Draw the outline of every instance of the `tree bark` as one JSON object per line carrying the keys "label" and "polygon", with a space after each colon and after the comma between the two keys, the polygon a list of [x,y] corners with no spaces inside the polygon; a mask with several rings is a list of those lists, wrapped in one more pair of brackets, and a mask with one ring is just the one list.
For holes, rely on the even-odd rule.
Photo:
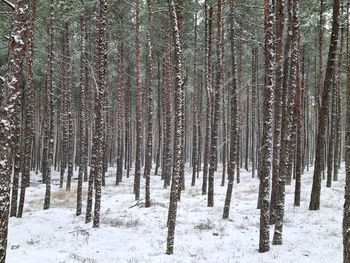
{"label": "tree bark", "polygon": [[337,47],[337,43],[339,31],[339,12],[340,7],[339,0],[334,0],[333,7],[333,15],[332,30],[327,64],[326,73],[324,84],[324,89],[322,97],[322,102],[318,119],[318,127],[316,146],[315,166],[313,178],[311,197],[309,208],[311,210],[320,210],[321,181],[321,176],[323,169],[322,161],[324,157],[326,139],[326,135],[327,129],[326,130],[329,107],[330,95],[332,84],[332,77],[335,71],[335,64]]}

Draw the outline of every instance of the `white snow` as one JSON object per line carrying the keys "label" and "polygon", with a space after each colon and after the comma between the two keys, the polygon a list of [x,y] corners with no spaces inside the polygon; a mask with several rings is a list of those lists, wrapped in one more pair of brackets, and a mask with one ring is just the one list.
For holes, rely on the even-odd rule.
{"label": "white snow", "polygon": [[[52,190],[52,208],[46,211],[42,210],[45,188],[43,184],[35,183],[41,177],[33,174],[31,179],[32,183],[28,190],[23,219],[11,218],[10,224],[7,263],[24,262],[28,263],[47,262],[162,262],[237,262],[241,263],[264,262],[268,263],[279,262],[315,262],[319,263],[342,262],[342,239],[341,234],[344,179],[343,168],[339,174],[340,182],[333,182],[332,188],[327,188],[322,184],[321,211],[308,211],[312,177],[312,171],[306,173],[302,179],[301,207],[293,207],[294,185],[286,187],[286,211],[283,232],[283,246],[272,246],[269,252],[262,254],[258,253],[259,229],[259,212],[256,208],[258,192],[258,179],[251,179],[251,173],[241,172],[241,184],[235,184],[229,220],[221,220],[222,216],[226,187],[220,187],[221,177],[221,169],[217,172],[215,182],[215,208],[206,207],[207,202],[206,197],[201,195],[201,179],[197,180],[195,188],[190,186],[191,174],[187,167],[186,182],[186,189],[182,194],[181,201],[178,207],[178,216],[176,225],[174,255],[165,255],[167,230],[166,225],[169,197],[169,189],[163,190],[163,184],[158,176],[151,176],[151,190],[152,208],[146,208],[138,206],[130,207],[135,204],[134,197],[132,193],[133,177],[124,178],[120,186],[114,186],[115,170],[109,170],[107,174],[107,186],[103,188],[101,214],[101,225],[99,229],[92,228],[92,224],[85,224],[85,204],[83,208],[83,215],[75,217],[76,191],[67,192],[63,189],[58,189],[58,172],[53,173],[54,183]],[[86,199],[87,186],[84,182],[84,202]],[[76,181],[74,181],[72,190],[76,188]],[[271,239],[274,227],[271,227]],[[144,195],[143,187],[140,195]]]}
{"label": "white snow", "polygon": [[14,34],[12,34],[12,37],[16,43],[20,45],[24,45],[24,43],[20,35]]}

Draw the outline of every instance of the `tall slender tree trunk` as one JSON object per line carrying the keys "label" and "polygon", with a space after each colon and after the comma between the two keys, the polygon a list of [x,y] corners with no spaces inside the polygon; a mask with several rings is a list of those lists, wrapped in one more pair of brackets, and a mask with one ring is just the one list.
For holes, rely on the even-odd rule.
{"label": "tall slender tree trunk", "polygon": [[15,6],[12,23],[11,36],[9,45],[8,64],[1,97],[0,102],[0,114],[2,121],[0,127],[0,143],[1,147],[0,156],[0,212],[0,262],[5,262],[6,256],[10,202],[10,188],[12,167],[11,156],[11,146],[13,138],[13,133],[16,127],[14,125],[14,109],[16,108],[20,94],[20,85],[19,81],[23,62],[25,55],[27,24],[29,13],[28,0],[17,0]]}
{"label": "tall slender tree trunk", "polygon": [[183,162],[182,153],[183,149],[182,145],[183,129],[183,114],[182,110],[184,97],[183,96],[182,89],[184,84],[183,80],[182,65],[182,52],[180,38],[180,32],[178,24],[177,15],[176,9],[173,0],[168,0],[170,16],[171,17],[172,25],[173,37],[175,49],[175,74],[176,78],[175,99],[175,122],[174,145],[174,156],[173,171],[171,187],[170,199],[168,215],[168,230],[167,245],[166,254],[173,254],[174,244],[174,236],[176,219],[177,211],[177,206],[178,196],[180,184],[180,174],[181,162]]}
{"label": "tall slender tree trunk", "polygon": [[321,177],[323,169],[322,160],[324,157],[326,138],[327,128],[326,130],[329,107],[330,95],[332,87],[332,78],[335,72],[335,65],[337,46],[338,37],[339,31],[339,19],[340,5],[339,0],[334,0],[333,5],[333,15],[332,30],[327,64],[326,73],[324,84],[324,88],[322,98],[322,102],[318,118],[318,126],[316,146],[315,166],[313,178],[311,197],[309,208],[311,210],[320,210],[321,181]]}
{"label": "tall slender tree trunk", "polygon": [[85,86],[86,82],[85,81],[87,72],[86,71],[87,58],[86,55],[86,41],[85,43],[86,35],[86,29],[85,12],[83,11],[80,16],[80,29],[81,33],[80,38],[80,51],[81,49],[80,58],[80,103],[81,107],[80,112],[80,125],[79,129],[80,145],[80,155],[78,176],[77,193],[77,200],[76,215],[79,216],[82,210],[82,190],[83,176],[84,170],[87,160],[87,156],[86,139],[87,141],[86,132],[87,128],[86,115],[86,95],[85,91],[87,87]]}
{"label": "tall slender tree trunk", "polygon": [[95,131],[93,139],[92,159],[91,168],[94,172],[93,176],[95,189],[95,201],[93,223],[93,227],[99,227],[100,222],[101,196],[102,177],[103,171],[104,147],[104,132],[103,128],[105,127],[104,118],[104,112],[103,105],[104,107],[105,94],[107,87],[107,38],[107,9],[108,5],[106,0],[100,0],[99,3],[98,35],[98,45],[97,50],[98,56],[98,61],[97,88],[95,101]]}
{"label": "tall slender tree trunk", "polygon": [[221,99],[220,94],[222,87],[222,35],[222,19],[221,15],[222,11],[222,4],[221,0],[217,0],[217,34],[216,53],[217,57],[216,78],[214,98],[213,113],[214,114],[213,119],[213,125],[211,131],[211,142],[210,161],[209,174],[208,197],[208,207],[214,207],[214,174],[216,169],[217,159],[217,153],[218,131],[219,122],[220,104]]}
{"label": "tall slender tree trunk", "polygon": [[350,4],[347,2],[346,9],[346,17],[347,21],[346,36],[346,41],[347,59],[346,63],[347,67],[346,78],[346,84],[347,88],[346,95],[346,131],[345,136],[346,134],[345,143],[345,162],[346,170],[345,185],[344,206],[342,227],[343,241],[343,262],[348,263],[350,260],[350,59],[349,32],[350,34],[349,27],[350,20],[349,14],[349,10]]}
{"label": "tall slender tree trunk", "polygon": [[141,23],[140,19],[141,5],[140,0],[136,0],[136,37],[135,41],[136,55],[136,91],[137,95],[136,110],[136,161],[135,166],[134,187],[134,191],[136,201],[140,198],[140,190],[141,168],[141,157],[142,131],[142,98],[141,75],[141,54],[140,31],[140,23]]}
{"label": "tall slender tree trunk", "polygon": [[17,213],[17,217],[22,217],[23,210],[24,206],[25,194],[26,187],[29,186],[30,176],[31,162],[31,158],[34,159],[31,155],[33,149],[32,145],[34,137],[33,120],[33,58],[33,28],[35,23],[36,15],[36,1],[32,1],[32,10],[30,19],[28,23],[28,29],[26,52],[26,80],[27,85],[24,91],[24,96],[26,99],[25,105],[24,132],[23,130],[24,138],[23,159],[22,174],[19,201]]}
{"label": "tall slender tree trunk", "polygon": [[300,35],[299,30],[299,0],[293,0],[293,14],[292,23],[293,27],[292,48],[290,71],[290,87],[284,91],[283,95],[285,104],[283,108],[282,123],[282,132],[281,145],[282,143],[280,158],[279,176],[277,180],[276,203],[276,218],[274,235],[273,240],[273,245],[278,245],[282,244],[282,236],[285,200],[285,187],[287,175],[289,171],[289,164],[291,160],[290,150],[292,152],[292,135],[294,123],[295,99],[297,90],[299,83],[298,73],[299,61],[299,39]]}
{"label": "tall slender tree trunk", "polygon": [[152,141],[153,131],[153,75],[153,69],[152,46],[151,40],[152,22],[152,13],[151,0],[147,0],[147,13],[148,17],[147,32],[147,71],[146,78],[147,100],[148,105],[147,106],[147,127],[146,150],[145,173],[146,182],[145,187],[145,207],[151,207],[150,192],[150,176],[152,165],[152,151],[153,145]]}
{"label": "tall slender tree trunk", "polygon": [[207,101],[206,110],[206,124],[205,131],[206,129],[205,137],[204,150],[203,171],[202,194],[203,195],[207,194],[208,174],[208,169],[210,145],[210,141],[211,121],[212,88],[211,85],[211,43],[212,23],[213,9],[211,5],[209,8],[209,1],[211,0],[206,0],[205,5],[205,12],[208,12],[208,7],[209,11],[209,15],[206,16],[206,25],[205,46],[206,44],[205,50],[206,54],[205,55],[205,85]]}
{"label": "tall slender tree trunk", "polygon": [[336,108],[337,113],[336,120],[336,137],[335,141],[334,162],[334,171],[333,180],[336,181],[338,180],[338,175],[339,165],[341,157],[341,144],[342,132],[341,128],[342,124],[342,75],[343,69],[342,71],[343,63],[343,54],[344,32],[344,26],[342,23],[341,30],[341,36],[340,47],[338,65],[338,71],[337,76],[338,74],[337,93],[337,100],[336,104],[337,110]]}
{"label": "tall slender tree trunk", "polygon": [[198,164],[198,118],[197,105],[197,101],[199,94],[198,79],[197,72],[198,64],[198,60],[197,55],[198,57],[197,38],[197,32],[198,28],[197,23],[198,19],[197,14],[195,14],[194,25],[194,64],[193,83],[194,87],[193,98],[193,112],[192,141],[192,177],[191,186],[195,186],[197,168]]}
{"label": "tall slender tree trunk", "polygon": [[50,205],[51,191],[51,168],[53,160],[54,126],[54,117],[53,106],[54,108],[53,101],[53,77],[54,57],[54,53],[55,27],[54,23],[55,19],[55,0],[51,0],[50,5],[50,39],[48,59],[47,85],[47,106],[46,110],[47,120],[47,134],[45,135],[49,139],[47,143],[48,143],[48,149],[47,156],[43,156],[43,158],[47,158],[46,167],[45,166],[46,171],[45,182],[46,188],[45,193],[44,206],[44,210],[49,209]]}
{"label": "tall slender tree trunk", "polygon": [[[277,179],[279,176],[280,152],[281,144],[281,132],[282,114],[283,102],[282,98],[283,90],[283,62],[284,58],[283,53],[283,41],[284,19],[284,1],[276,1],[276,67],[276,84],[275,101],[274,110],[275,118],[273,138],[273,150],[272,173],[272,188],[270,208],[270,223],[274,224],[276,219],[275,214],[276,202],[276,195]],[[291,0],[288,0],[288,9],[290,9],[291,4]],[[286,42],[286,52],[289,47]],[[290,20],[288,23],[291,24]],[[289,59],[288,57],[285,59]]]}
{"label": "tall slender tree trunk", "polygon": [[228,218],[229,214],[232,195],[235,169],[235,165],[240,165],[236,163],[237,139],[237,125],[238,119],[237,112],[238,103],[237,84],[237,67],[236,63],[235,40],[235,23],[234,18],[235,4],[235,0],[229,0],[229,22],[230,44],[231,72],[230,93],[230,112],[231,116],[230,129],[230,150],[228,164],[228,172],[227,170],[228,177],[228,181],[224,207],[223,216],[224,219]]}
{"label": "tall slender tree trunk", "polygon": [[259,252],[262,253],[270,250],[269,239],[269,226],[270,216],[269,212],[270,200],[269,201],[270,193],[270,179],[272,156],[273,111],[273,101],[275,85],[274,86],[273,76],[275,67],[274,58],[275,49],[274,42],[274,24],[275,16],[273,2],[272,0],[264,0],[264,16],[265,46],[265,57],[264,102],[263,132],[260,144],[261,152],[259,174],[261,189],[261,198],[260,221],[260,233]]}

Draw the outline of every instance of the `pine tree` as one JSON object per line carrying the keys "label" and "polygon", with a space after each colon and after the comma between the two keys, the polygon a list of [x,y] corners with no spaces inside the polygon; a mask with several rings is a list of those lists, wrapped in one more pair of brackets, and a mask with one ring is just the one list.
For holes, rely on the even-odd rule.
{"label": "pine tree", "polygon": [[270,178],[272,155],[272,135],[273,111],[274,85],[273,77],[275,65],[274,64],[275,55],[274,38],[274,32],[273,34],[275,16],[273,2],[272,0],[264,0],[264,16],[265,46],[265,58],[264,103],[263,132],[260,144],[261,152],[259,173],[261,194],[260,225],[260,234],[259,251],[260,253],[268,251],[270,247],[269,242],[269,223],[270,219],[269,212],[270,200],[269,202],[270,188]]}
{"label": "pine tree", "polygon": [[95,192],[95,202],[93,222],[93,227],[99,227],[100,222],[101,198],[101,192],[103,168],[104,146],[104,134],[103,127],[105,126],[104,119],[104,104],[105,94],[107,87],[107,38],[107,10],[108,6],[106,0],[100,0],[99,3],[98,37],[98,44],[97,53],[98,63],[97,82],[98,88],[95,100],[95,130],[93,139],[92,160],[91,169],[93,169],[94,175],[93,173]]}
{"label": "pine tree", "polygon": [[53,78],[54,56],[54,50],[55,28],[54,22],[55,20],[55,1],[51,0],[50,5],[50,38],[48,54],[48,66],[47,77],[46,92],[47,96],[46,103],[46,118],[45,126],[46,124],[45,136],[46,140],[48,140],[46,145],[47,149],[47,155],[42,157],[48,160],[45,161],[46,164],[43,178],[46,186],[44,204],[44,210],[49,209],[50,205],[51,191],[51,168],[53,161],[53,157],[54,129],[53,125],[54,121],[53,103]]}
{"label": "pine tree", "polygon": [[174,154],[173,173],[172,177],[170,199],[168,215],[168,230],[167,245],[166,254],[173,254],[174,244],[174,237],[177,209],[178,196],[180,184],[180,174],[181,162],[183,162],[182,154],[183,148],[181,143],[183,134],[183,114],[182,110],[184,98],[183,96],[182,89],[184,84],[183,80],[182,65],[182,54],[179,25],[178,24],[176,8],[173,0],[168,0],[169,10],[172,26],[174,46],[175,48],[175,71],[176,77],[175,100],[175,122],[174,145]]}
{"label": "pine tree", "polygon": [[10,202],[10,188],[12,167],[11,156],[11,146],[13,138],[13,133],[16,128],[14,125],[15,117],[14,113],[21,93],[20,86],[20,77],[26,50],[26,44],[27,22],[29,18],[29,4],[27,0],[17,0],[15,6],[13,16],[8,55],[8,64],[2,92],[0,100],[0,114],[1,118],[0,133],[0,143],[1,147],[0,156],[0,210],[2,211],[0,214],[0,262],[5,262],[6,256]]}
{"label": "pine tree", "polygon": [[346,49],[347,57],[346,64],[347,68],[346,75],[346,82],[347,88],[346,97],[347,101],[346,106],[346,122],[345,145],[345,160],[346,170],[345,185],[344,206],[342,227],[343,241],[343,262],[346,263],[350,261],[350,230],[349,232],[350,226],[350,60],[349,53],[350,55],[349,36],[349,25],[350,21],[349,10],[350,4],[347,2],[346,9],[346,17],[347,21],[346,36]]}
{"label": "pine tree", "polygon": [[222,61],[222,32],[221,34],[222,26],[222,20],[221,16],[222,10],[222,4],[221,0],[218,0],[217,5],[217,36],[216,51],[217,59],[216,72],[215,93],[213,94],[214,98],[213,113],[214,114],[211,132],[211,139],[210,160],[209,175],[208,198],[208,207],[214,207],[214,174],[216,169],[217,159],[218,128],[219,122],[220,101],[221,99],[220,95],[222,87],[221,88],[222,82],[222,66],[223,68]]}
{"label": "pine tree", "polygon": [[285,186],[289,166],[288,165],[290,161],[290,152],[292,149],[292,138],[294,115],[296,91],[299,84],[298,72],[299,62],[299,39],[300,35],[299,30],[299,0],[293,0],[293,26],[292,51],[290,69],[290,87],[284,91],[283,98],[284,104],[282,118],[283,119],[281,132],[282,136],[281,140],[282,148],[281,146],[279,176],[277,180],[276,207],[276,218],[274,235],[273,240],[273,245],[278,245],[282,244],[282,234],[284,213],[285,197]]}
{"label": "pine tree", "polygon": [[140,189],[141,167],[141,156],[142,130],[142,98],[141,75],[141,54],[140,31],[140,19],[141,5],[140,0],[136,0],[136,37],[135,41],[136,55],[136,91],[137,95],[136,110],[136,160],[135,167],[134,186],[134,190],[135,198],[137,201],[140,197]]}
{"label": "pine tree", "polygon": [[230,0],[229,5],[229,19],[230,47],[231,69],[230,98],[231,105],[230,110],[231,117],[230,130],[230,150],[228,164],[228,182],[223,214],[224,219],[228,218],[229,214],[232,195],[235,169],[235,165],[240,165],[236,162],[237,140],[237,124],[238,120],[237,111],[238,104],[237,83],[237,67],[236,63],[235,40],[235,24],[234,20],[235,2],[234,0]]}
{"label": "pine tree", "polygon": [[311,198],[309,208],[311,210],[320,210],[321,181],[321,177],[323,169],[323,161],[325,149],[326,136],[327,128],[326,130],[329,108],[330,94],[332,86],[332,78],[335,72],[335,61],[337,49],[337,43],[339,32],[339,17],[340,7],[339,0],[334,0],[333,7],[333,15],[332,30],[330,42],[326,72],[324,84],[324,88],[322,96],[322,101],[320,110],[318,118],[318,122],[316,144],[317,150],[316,148],[315,165],[312,187]]}
{"label": "pine tree", "polygon": [[148,19],[147,30],[147,70],[146,85],[148,96],[147,115],[147,127],[146,150],[145,173],[146,182],[145,197],[145,207],[150,207],[151,203],[150,198],[150,176],[152,165],[152,152],[153,122],[153,86],[152,88],[153,83],[152,79],[153,69],[152,46],[151,39],[152,21],[152,17],[151,0],[147,0]]}

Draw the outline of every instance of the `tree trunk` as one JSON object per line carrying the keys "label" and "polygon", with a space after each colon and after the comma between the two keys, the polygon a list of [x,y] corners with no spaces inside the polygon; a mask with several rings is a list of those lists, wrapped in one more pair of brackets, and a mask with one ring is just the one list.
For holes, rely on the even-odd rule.
{"label": "tree trunk", "polygon": [[175,70],[176,78],[175,101],[175,122],[174,145],[174,156],[173,171],[171,187],[170,199],[168,215],[168,228],[167,247],[166,254],[173,254],[174,244],[174,236],[176,219],[177,209],[178,193],[180,185],[180,174],[181,162],[183,162],[182,153],[183,149],[182,145],[183,129],[183,118],[182,114],[183,100],[183,96],[182,89],[184,84],[183,80],[182,67],[182,52],[180,38],[180,32],[178,24],[177,15],[176,9],[173,0],[168,0],[170,16],[171,18],[174,44],[175,48]]}
{"label": "tree trunk", "polygon": [[141,168],[141,157],[142,131],[142,98],[141,75],[141,54],[140,31],[140,23],[141,23],[140,19],[141,5],[140,0],[136,0],[136,38],[135,42],[136,54],[136,91],[137,95],[136,110],[136,158],[135,169],[134,184],[134,188],[135,200],[139,200],[140,196],[140,190]]}
{"label": "tree trunk", "polygon": [[229,24],[230,40],[231,72],[232,76],[230,86],[230,112],[231,116],[230,129],[230,150],[228,164],[228,172],[227,170],[228,178],[228,182],[223,214],[224,219],[228,218],[229,214],[232,195],[235,169],[235,165],[240,165],[236,163],[237,139],[237,116],[237,110],[238,104],[237,96],[238,98],[237,89],[237,68],[236,64],[235,41],[235,23],[234,18],[235,4],[235,0],[230,0],[229,5]]}
{"label": "tree trunk", "polygon": [[13,136],[12,136],[15,129],[14,122],[15,115],[13,109],[16,108],[20,94],[20,85],[19,81],[25,54],[27,24],[29,12],[28,4],[28,0],[18,0],[15,5],[15,9],[13,15],[11,34],[8,57],[8,64],[2,92],[0,100],[0,113],[2,126],[0,124],[0,144],[1,148],[0,155],[0,211],[2,211],[0,214],[0,262],[5,262],[6,256],[8,225],[10,202],[10,188],[12,167],[11,156],[11,147]]}
{"label": "tree trunk", "polygon": [[323,95],[322,96],[322,102],[318,118],[318,127],[316,146],[315,166],[313,178],[311,197],[309,208],[311,210],[320,210],[321,180],[321,176],[323,169],[322,160],[324,157],[326,139],[328,111],[329,107],[330,96],[332,87],[332,78],[334,74],[335,70],[335,64],[337,47],[337,43],[339,31],[339,11],[340,7],[339,0],[334,0],[333,7],[333,15],[332,30],[327,64]]}
{"label": "tree trunk", "polygon": [[218,130],[219,121],[220,103],[220,94],[222,87],[222,66],[223,68],[222,61],[222,32],[221,34],[222,26],[222,20],[221,16],[222,8],[222,4],[221,0],[218,0],[217,5],[217,34],[216,53],[217,57],[216,78],[214,98],[213,113],[214,113],[213,120],[213,125],[211,131],[211,138],[210,161],[209,174],[208,197],[208,207],[214,207],[214,174],[216,169],[217,157],[217,152]]}
{"label": "tree trunk", "polygon": [[274,84],[273,77],[275,65],[274,64],[274,54],[275,50],[274,41],[274,21],[275,17],[273,4],[273,0],[264,0],[264,13],[265,21],[264,19],[265,41],[265,77],[264,82],[265,86],[264,91],[264,105],[263,128],[263,132],[260,144],[261,152],[259,174],[261,189],[261,198],[260,221],[260,233],[259,252],[262,253],[270,250],[269,241],[269,224],[270,218],[269,214],[270,196],[270,178],[272,157],[273,109]]}

